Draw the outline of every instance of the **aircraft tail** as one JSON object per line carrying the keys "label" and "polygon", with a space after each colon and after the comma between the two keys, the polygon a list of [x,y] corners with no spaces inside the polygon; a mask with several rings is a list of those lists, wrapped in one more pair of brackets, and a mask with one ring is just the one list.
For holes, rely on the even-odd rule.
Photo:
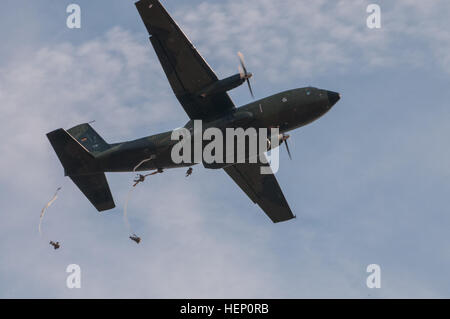
{"label": "aircraft tail", "polygon": [[83,193],[97,209],[98,211],[102,211],[114,208],[115,206],[105,174],[101,171],[100,166],[94,155],[102,150],[106,150],[110,146],[87,124],[82,124],[69,130],[69,132],[73,132],[73,136],[63,129],[58,129],[47,134],[47,136],[59,159],[64,168],[65,175],[70,177],[73,181]]}

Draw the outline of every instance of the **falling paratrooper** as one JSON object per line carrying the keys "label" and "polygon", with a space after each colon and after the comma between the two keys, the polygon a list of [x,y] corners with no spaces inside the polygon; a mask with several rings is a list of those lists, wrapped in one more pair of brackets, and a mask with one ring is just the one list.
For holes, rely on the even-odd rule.
{"label": "falling paratrooper", "polygon": [[60,246],[59,242],[55,242],[51,241],[50,242],[49,244],[53,246],[55,250],[60,248]]}
{"label": "falling paratrooper", "polygon": [[136,177],[133,182],[136,183],[132,186],[135,187],[140,183],[143,183],[148,176],[157,175],[155,174],[163,173],[163,169],[157,169],[156,171],[145,175],[139,174]]}
{"label": "falling paratrooper", "polygon": [[134,241],[138,244],[139,244],[141,240],[140,236],[139,238],[136,234],[134,234],[128,238],[130,238],[130,239]]}

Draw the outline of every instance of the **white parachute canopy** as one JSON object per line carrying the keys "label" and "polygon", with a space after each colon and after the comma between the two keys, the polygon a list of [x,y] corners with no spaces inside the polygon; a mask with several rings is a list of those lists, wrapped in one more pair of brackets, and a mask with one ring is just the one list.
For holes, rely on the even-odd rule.
{"label": "white parachute canopy", "polygon": [[39,225],[38,229],[40,234],[42,235],[41,227],[42,221],[46,211],[53,203],[57,198],[58,197],[58,193],[61,189],[63,187],[58,187],[55,192],[54,196],[52,198],[45,206],[41,211]]}

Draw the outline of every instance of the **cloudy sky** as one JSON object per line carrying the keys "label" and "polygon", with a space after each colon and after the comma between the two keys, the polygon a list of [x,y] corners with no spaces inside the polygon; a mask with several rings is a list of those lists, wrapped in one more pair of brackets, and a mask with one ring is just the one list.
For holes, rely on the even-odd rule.
{"label": "cloudy sky", "polygon": [[[314,1],[292,0],[205,1],[167,0],[162,2],[219,76],[224,77],[237,73],[237,50],[245,54],[248,68],[254,73],[253,84],[257,99],[285,90],[311,85],[340,92],[343,99],[321,120],[291,133],[292,162],[283,151],[277,178],[298,220],[274,225],[243,193],[224,172],[195,167],[193,176],[186,180],[183,169],[159,174],[136,189],[129,205],[130,224],[143,239],[139,246],[130,241],[122,218],[123,206],[134,174],[108,174],[108,179],[118,208],[99,215],[72,182],[63,176],[62,168],[45,135],[49,131],[95,120],[94,127],[109,143],[129,140],[182,126],[188,119],[173,95],[132,1],[74,1],[82,7],[81,30],[71,30],[66,27],[66,8],[72,1],[48,0],[3,0],[0,15],[2,45],[0,49],[0,165],[0,199],[2,206],[0,229],[0,298],[171,298],[288,298],[335,297],[339,298],[450,297],[450,210],[450,153],[449,148],[450,124],[450,26],[448,22],[450,3],[444,0],[426,1],[412,0],[378,1],[382,11],[382,29],[367,29],[367,0]],[[81,289],[66,288],[66,266],[75,263],[81,266]],[[381,289],[369,289],[366,285],[368,264],[381,266]],[[59,185],[64,187],[44,218],[42,237],[38,232],[39,213]],[[252,101],[244,86],[230,92],[236,106]],[[48,244],[49,240],[59,240],[63,247],[55,252]]]}

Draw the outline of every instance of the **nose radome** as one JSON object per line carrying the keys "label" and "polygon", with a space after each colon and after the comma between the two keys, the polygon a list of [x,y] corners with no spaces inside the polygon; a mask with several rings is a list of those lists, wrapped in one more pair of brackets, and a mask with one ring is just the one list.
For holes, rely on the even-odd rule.
{"label": "nose radome", "polygon": [[339,101],[341,96],[340,95],[339,93],[331,91],[327,91],[328,98],[329,102],[329,106],[331,107]]}

